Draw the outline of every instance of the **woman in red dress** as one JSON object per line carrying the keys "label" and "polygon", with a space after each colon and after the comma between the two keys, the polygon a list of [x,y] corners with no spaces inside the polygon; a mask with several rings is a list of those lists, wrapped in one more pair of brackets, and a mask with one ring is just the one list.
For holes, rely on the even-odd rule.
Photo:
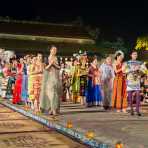
{"label": "woman in red dress", "polygon": [[20,58],[19,63],[17,65],[17,74],[15,83],[13,93],[13,99],[12,100],[13,104],[17,104],[21,103],[21,99],[22,85],[22,81],[23,67],[23,58]]}

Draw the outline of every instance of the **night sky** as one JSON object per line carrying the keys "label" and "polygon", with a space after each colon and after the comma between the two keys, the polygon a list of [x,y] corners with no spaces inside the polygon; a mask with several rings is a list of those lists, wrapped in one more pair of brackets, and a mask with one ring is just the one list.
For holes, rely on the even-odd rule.
{"label": "night sky", "polygon": [[96,27],[100,28],[102,34],[105,34],[106,36],[115,35],[120,36],[126,39],[131,39],[135,38],[140,35],[147,34],[148,32],[148,15],[147,8],[148,4],[143,1],[123,1],[117,0],[119,1],[110,0],[98,1],[100,0],[93,1],[95,0],[84,1],[78,0],[80,1],[72,0],[67,1],[61,0],[34,0],[18,0],[20,1],[12,0],[6,0],[2,3],[1,1],[0,16],[9,16],[15,19],[20,19],[31,20],[39,16],[43,20],[47,20],[50,22],[57,22],[61,23],[66,22],[70,22],[74,20],[80,15],[83,19],[85,24],[87,25],[89,24]]}

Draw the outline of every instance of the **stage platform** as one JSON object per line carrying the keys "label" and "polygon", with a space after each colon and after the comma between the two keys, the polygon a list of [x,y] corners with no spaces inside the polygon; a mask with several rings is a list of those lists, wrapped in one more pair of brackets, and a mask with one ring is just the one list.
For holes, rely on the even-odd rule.
{"label": "stage platform", "polygon": [[21,114],[9,109],[6,107],[2,105],[0,105],[0,147],[3,148],[77,148],[75,147],[84,148],[88,147],[75,141],[61,134],[50,128],[48,128],[39,123],[32,120],[22,115]]}
{"label": "stage platform", "polygon": [[[122,113],[110,112],[112,111],[105,112],[102,108],[98,107],[86,108],[83,106],[79,104],[66,103],[62,103],[61,108],[61,114],[55,118],[49,115],[41,114],[33,115],[30,110],[26,110],[21,106],[16,105],[16,106],[12,105],[9,101],[3,101],[2,99],[1,103],[17,111],[29,117],[30,117],[31,113],[33,119],[38,120],[35,116],[39,117],[39,120],[43,119],[47,121],[47,123],[43,122],[48,125],[62,133],[68,136],[71,136],[77,140],[79,140],[84,143],[90,145],[91,147],[95,147],[99,146],[103,148],[109,147],[114,148],[116,144],[120,141],[124,146],[124,148],[148,148],[148,107],[147,105],[143,105],[142,110],[142,116],[140,117],[136,116],[130,116],[130,115],[126,113]],[[94,133],[94,138],[92,139],[91,140],[85,137],[88,130],[90,133]],[[72,124],[72,128],[68,129],[67,126],[67,122],[71,122]],[[8,109],[4,109],[6,113],[10,111],[12,111]],[[21,118],[20,114],[16,113],[19,119],[20,118]],[[3,120],[4,116],[0,119]],[[9,117],[13,119],[13,116]]]}

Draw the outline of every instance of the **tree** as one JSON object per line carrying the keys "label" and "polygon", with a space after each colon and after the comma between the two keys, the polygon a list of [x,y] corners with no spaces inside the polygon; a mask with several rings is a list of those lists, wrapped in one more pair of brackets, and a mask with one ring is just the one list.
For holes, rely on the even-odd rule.
{"label": "tree", "polygon": [[84,25],[83,18],[80,16],[79,15],[73,23],[74,24],[82,27]]}
{"label": "tree", "polygon": [[115,40],[117,41],[112,42],[108,41],[103,41],[102,45],[103,47],[117,50],[122,50],[126,55],[128,52],[128,48],[127,48],[125,43],[123,39],[119,37]]}
{"label": "tree", "polygon": [[89,26],[87,26],[86,29],[89,35],[96,41],[98,40],[100,33],[100,29],[98,28],[93,28]]}
{"label": "tree", "polygon": [[146,37],[141,37],[137,38],[136,46],[135,49],[139,50],[143,49],[141,50],[148,50],[148,36],[144,36]]}

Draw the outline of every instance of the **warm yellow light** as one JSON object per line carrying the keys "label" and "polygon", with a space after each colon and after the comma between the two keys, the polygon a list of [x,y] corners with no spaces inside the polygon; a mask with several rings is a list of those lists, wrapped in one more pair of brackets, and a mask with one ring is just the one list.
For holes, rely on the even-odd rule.
{"label": "warm yellow light", "polygon": [[70,121],[68,121],[67,124],[67,128],[72,128],[73,126],[72,122]]}
{"label": "warm yellow light", "polygon": [[116,147],[114,148],[123,148],[123,144],[116,144]]}
{"label": "warm yellow light", "polygon": [[136,50],[141,49],[148,50],[148,36],[144,36],[146,37],[139,37],[137,40],[136,44],[135,49],[138,49]]}
{"label": "warm yellow light", "polygon": [[91,139],[95,138],[93,137],[95,136],[93,131],[88,131],[86,134],[86,138]]}

